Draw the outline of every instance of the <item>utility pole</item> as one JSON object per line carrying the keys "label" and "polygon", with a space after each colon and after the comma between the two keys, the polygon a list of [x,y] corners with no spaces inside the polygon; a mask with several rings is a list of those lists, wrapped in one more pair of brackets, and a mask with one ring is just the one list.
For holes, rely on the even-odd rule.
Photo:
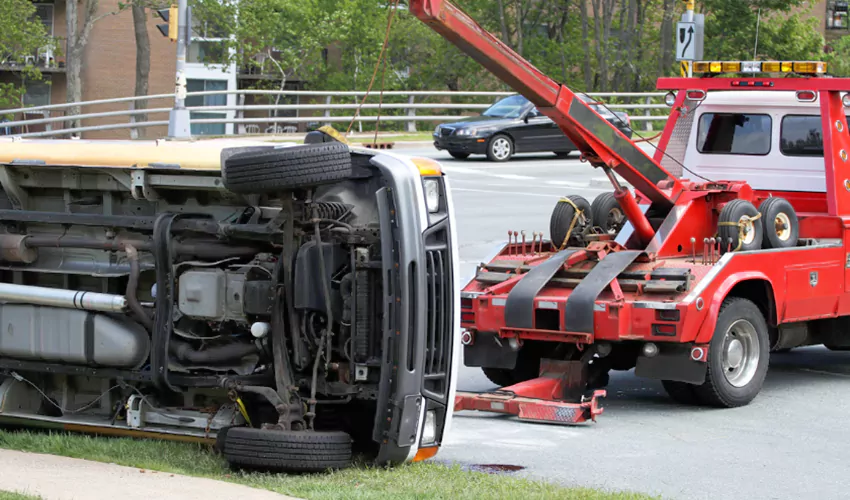
{"label": "utility pole", "polygon": [[677,26],[676,60],[680,61],[682,76],[693,77],[693,61],[700,60],[703,56],[704,20],[704,14],[695,15],[694,11],[695,7],[695,0],[685,0],[686,4],[686,10]]}
{"label": "utility pole", "polygon": [[[694,19],[695,0],[686,0],[686,11],[682,21],[693,23]],[[689,78],[693,77],[693,61],[690,61],[688,65],[688,69],[687,73]]]}
{"label": "utility pole", "polygon": [[190,124],[190,111],[185,107],[186,87],[185,67],[187,47],[190,40],[189,35],[191,27],[187,0],[178,0],[178,28],[176,65],[175,98],[174,105],[169,115],[169,121],[168,134],[169,138],[185,139],[191,137]]}

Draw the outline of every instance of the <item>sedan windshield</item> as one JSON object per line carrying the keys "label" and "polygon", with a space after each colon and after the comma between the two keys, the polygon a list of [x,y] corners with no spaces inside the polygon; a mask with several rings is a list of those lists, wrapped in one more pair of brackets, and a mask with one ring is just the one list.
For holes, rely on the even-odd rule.
{"label": "sedan windshield", "polygon": [[530,101],[519,95],[515,95],[506,98],[496,103],[481,114],[489,117],[508,118],[519,118],[525,110],[530,106]]}

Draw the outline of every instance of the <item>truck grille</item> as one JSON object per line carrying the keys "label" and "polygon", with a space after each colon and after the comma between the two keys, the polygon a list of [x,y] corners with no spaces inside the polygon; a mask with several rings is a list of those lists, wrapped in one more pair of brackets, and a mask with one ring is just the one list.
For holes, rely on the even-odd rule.
{"label": "truck grille", "polygon": [[440,401],[446,399],[449,379],[449,369],[453,346],[452,328],[453,320],[453,277],[449,241],[448,223],[445,221],[430,229],[425,235],[426,248],[427,318],[425,342],[424,383],[423,392]]}

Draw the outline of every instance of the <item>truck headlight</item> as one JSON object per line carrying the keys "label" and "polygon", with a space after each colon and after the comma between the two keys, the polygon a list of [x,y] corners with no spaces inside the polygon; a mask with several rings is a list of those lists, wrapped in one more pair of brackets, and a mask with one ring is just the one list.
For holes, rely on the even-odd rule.
{"label": "truck headlight", "polygon": [[424,425],[422,429],[421,440],[420,444],[424,446],[425,445],[435,444],[436,436],[436,413],[433,409],[426,412]]}
{"label": "truck headlight", "polygon": [[440,208],[440,190],[439,179],[433,178],[429,179],[424,179],[423,183],[426,205],[429,212],[432,213],[438,212]]}

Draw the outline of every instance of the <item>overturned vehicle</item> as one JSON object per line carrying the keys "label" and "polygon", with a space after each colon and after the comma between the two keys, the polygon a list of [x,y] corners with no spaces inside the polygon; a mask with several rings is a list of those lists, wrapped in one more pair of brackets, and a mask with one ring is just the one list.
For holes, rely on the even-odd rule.
{"label": "overturned vehicle", "polygon": [[170,438],[215,443],[232,466],[301,471],[346,467],[359,452],[385,465],[434,456],[450,421],[459,350],[454,227],[451,202],[439,163],[354,148],[320,133],[303,146],[241,141],[147,142],[33,140],[9,139],[0,146],[0,423],[112,435]]}

